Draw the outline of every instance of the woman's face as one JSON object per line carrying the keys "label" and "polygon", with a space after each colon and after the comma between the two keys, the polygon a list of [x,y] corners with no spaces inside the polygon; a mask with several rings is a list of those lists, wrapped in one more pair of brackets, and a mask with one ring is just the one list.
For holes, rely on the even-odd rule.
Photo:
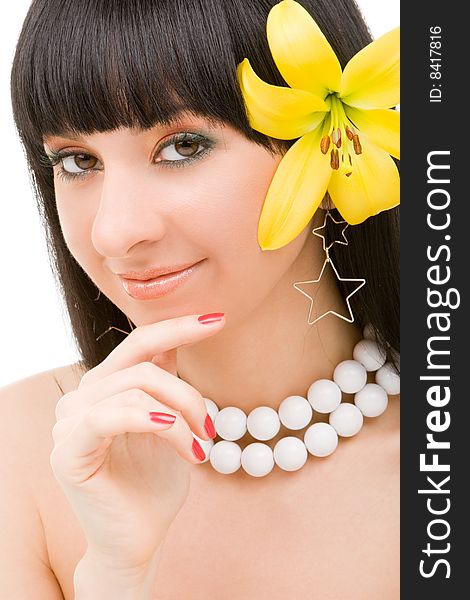
{"label": "woman's face", "polygon": [[[308,227],[290,244],[276,251],[262,251],[257,244],[258,219],[268,187],[281,158],[247,139],[234,129],[225,125],[211,126],[204,118],[186,115],[178,124],[146,130],[122,129],[75,138],[50,137],[45,140],[45,152],[71,153],[53,167],[57,207],[65,240],[72,254],[97,287],[137,325],[186,314],[222,311],[233,321],[240,319],[274,293],[283,289],[279,285],[300,253],[309,232]],[[138,299],[128,294],[118,274],[201,262],[199,266],[180,286],[157,298]]]}

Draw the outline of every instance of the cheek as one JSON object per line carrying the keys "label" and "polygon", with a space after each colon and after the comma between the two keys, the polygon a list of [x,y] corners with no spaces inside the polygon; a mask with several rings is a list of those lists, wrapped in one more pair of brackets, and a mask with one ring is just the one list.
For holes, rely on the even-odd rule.
{"label": "cheek", "polygon": [[214,280],[210,289],[215,289],[225,296],[219,302],[235,315],[250,310],[270,294],[296,260],[309,234],[308,228],[288,245],[275,251],[262,251],[258,244],[258,222],[266,195],[282,156],[274,156],[257,146],[247,144],[248,152],[231,152],[229,161],[211,166],[204,183],[204,193],[199,196],[203,199],[204,215],[201,215],[198,236],[216,267],[213,272]]}
{"label": "cheek", "polygon": [[258,147],[252,148],[253,144],[249,144],[245,152],[228,153],[224,160],[213,162],[203,187],[199,189],[204,209],[205,218],[199,220],[198,231],[205,236],[212,248],[217,247],[218,256],[235,251],[252,253],[260,251],[257,241],[258,222],[265,197],[274,174],[282,157],[274,157]]}
{"label": "cheek", "polygon": [[91,262],[93,253],[91,249],[90,237],[93,223],[93,215],[91,211],[92,203],[87,207],[83,197],[83,193],[74,198],[74,193],[68,190],[66,194],[60,189],[60,186],[56,186],[56,202],[60,225],[67,246],[70,252],[80,265],[86,269],[86,265]]}

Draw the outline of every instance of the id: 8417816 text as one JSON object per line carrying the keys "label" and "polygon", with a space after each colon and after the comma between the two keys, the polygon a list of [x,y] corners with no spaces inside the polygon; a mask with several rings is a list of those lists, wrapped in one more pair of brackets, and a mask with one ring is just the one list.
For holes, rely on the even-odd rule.
{"label": "id: 8417816 text", "polygon": [[429,77],[433,83],[429,93],[429,102],[442,102],[442,86],[440,81],[442,77],[442,73],[441,69],[442,65],[442,43],[441,26],[431,26],[429,30]]}

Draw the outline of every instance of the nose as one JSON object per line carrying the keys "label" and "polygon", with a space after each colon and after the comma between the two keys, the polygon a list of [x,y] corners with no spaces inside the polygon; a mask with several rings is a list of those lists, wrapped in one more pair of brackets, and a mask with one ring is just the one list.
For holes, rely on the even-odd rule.
{"label": "nose", "polygon": [[161,204],[158,199],[160,194],[154,180],[151,182],[148,173],[127,167],[121,168],[108,167],[103,175],[99,207],[95,215],[92,230],[92,242],[97,252],[104,256],[111,258],[120,258],[128,255],[130,250],[138,244],[160,241],[164,235],[164,219],[158,208]]}

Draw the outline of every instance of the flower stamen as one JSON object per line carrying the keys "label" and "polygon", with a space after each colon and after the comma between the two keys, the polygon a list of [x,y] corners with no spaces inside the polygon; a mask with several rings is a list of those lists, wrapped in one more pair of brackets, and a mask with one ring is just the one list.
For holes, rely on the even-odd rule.
{"label": "flower stamen", "polygon": [[362,152],[362,147],[360,142],[359,137],[356,133],[353,137],[353,144],[354,150],[356,155],[360,155]]}
{"label": "flower stamen", "polygon": [[320,145],[321,152],[325,155],[327,154],[330,144],[330,138],[328,135],[324,135],[321,140]]}
{"label": "flower stamen", "polygon": [[[323,155],[330,153],[330,167],[335,170],[339,170],[348,177],[352,174],[353,163],[352,156],[362,154],[362,147],[359,136],[359,132],[353,125],[347,116],[341,100],[335,94],[331,94],[326,101],[330,109],[329,113],[323,123],[322,130],[322,136],[320,140],[320,149]],[[349,167],[345,166],[349,161]]]}
{"label": "flower stamen", "polygon": [[346,130],[346,134],[348,138],[350,141],[354,139],[353,138],[355,133],[348,125],[346,125],[345,130]]}
{"label": "flower stamen", "polygon": [[341,130],[339,127],[332,131],[332,140],[333,144],[335,144],[337,148],[340,148],[341,146]]}
{"label": "flower stamen", "polygon": [[337,149],[333,148],[331,151],[330,162],[331,169],[338,170],[340,165],[339,157],[339,153]]}

